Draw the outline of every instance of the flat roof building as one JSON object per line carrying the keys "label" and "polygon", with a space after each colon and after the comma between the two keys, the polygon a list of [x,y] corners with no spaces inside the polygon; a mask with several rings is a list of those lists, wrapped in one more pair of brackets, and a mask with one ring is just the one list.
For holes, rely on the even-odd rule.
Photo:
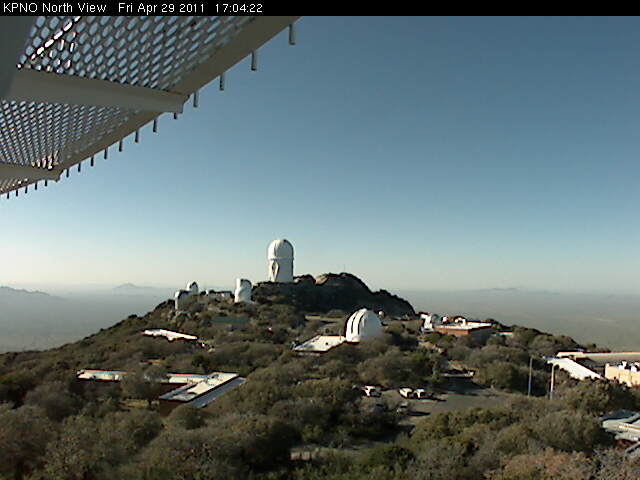
{"label": "flat roof building", "polygon": [[[159,383],[170,385],[180,385],[159,397],[161,413],[167,413],[180,404],[188,404],[200,408],[204,407],[221,395],[245,383],[246,379],[235,373],[221,372],[213,372],[209,374],[185,374],[169,373]],[[128,373],[123,371],[114,371],[82,369],[77,372],[78,380],[120,382]]]}
{"label": "flat roof building", "polygon": [[162,337],[166,338],[170,342],[177,340],[194,341],[198,339],[197,336],[180,333],[163,329],[149,329],[145,330],[141,333],[145,336],[158,337]]}
{"label": "flat roof building", "polygon": [[441,322],[433,324],[432,330],[437,333],[459,337],[470,337],[475,341],[484,341],[496,331],[492,323],[488,322],[483,322],[469,321],[462,317],[458,317],[453,320],[449,320],[448,317],[443,317]]}
{"label": "flat roof building", "polygon": [[331,349],[343,344],[347,339],[343,336],[338,336],[318,335],[293,348],[294,351],[299,354],[321,354],[325,353]]}

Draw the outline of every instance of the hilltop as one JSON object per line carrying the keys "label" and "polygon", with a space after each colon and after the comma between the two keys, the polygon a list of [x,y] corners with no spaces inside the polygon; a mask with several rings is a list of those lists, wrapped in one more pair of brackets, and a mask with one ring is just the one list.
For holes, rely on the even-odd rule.
{"label": "hilltop", "polygon": [[274,299],[279,302],[293,305],[302,311],[310,313],[327,313],[336,309],[351,312],[363,307],[378,311],[382,311],[391,316],[414,315],[415,311],[409,302],[384,290],[372,292],[362,280],[350,273],[326,273],[315,278],[310,275],[295,277],[294,283],[280,283],[262,282],[257,284],[253,290],[253,298],[259,302]]}
{"label": "hilltop", "polygon": [[[579,383],[558,374],[555,400],[545,398],[550,374],[542,357],[562,350],[595,349],[595,345],[580,345],[569,337],[555,336],[533,329],[496,323],[496,329],[511,335],[495,335],[480,343],[437,333],[419,334],[420,322],[385,317],[385,333],[373,342],[341,345],[320,356],[296,356],[291,346],[328,329],[338,334],[352,311],[338,308],[349,304],[349,295],[356,293],[375,307],[409,315],[414,309],[405,301],[387,292],[371,292],[359,279],[347,274],[331,274],[314,279],[305,277],[290,286],[255,285],[253,304],[234,304],[197,294],[186,311],[177,313],[172,300],[166,300],[144,316],[133,315],[78,342],[45,351],[0,354],[0,400],[10,404],[0,409],[0,438],[12,438],[11,447],[0,452],[0,473],[10,478],[80,478],[89,479],[126,478],[142,480],[205,478],[284,480],[428,478],[462,480],[474,477],[505,480],[543,479],[548,465],[559,466],[552,478],[605,480],[613,470],[624,480],[637,474],[611,447],[613,441],[600,430],[598,416],[615,408],[640,409],[639,397],[626,387],[602,382]],[[157,396],[141,383],[103,384],[77,381],[76,371],[87,368],[129,371],[137,379],[160,371],[182,373],[237,372],[248,380],[244,385],[223,395],[203,409],[180,406],[168,416],[160,415],[156,402],[137,401]],[[142,336],[142,330],[161,327],[206,339],[206,349],[191,343]],[[424,387],[430,394],[430,400],[410,400],[404,407],[396,389]],[[379,399],[362,397],[362,385],[380,385],[384,391]],[[533,358],[532,397],[526,397],[529,359]],[[459,374],[473,371],[472,381]]]}

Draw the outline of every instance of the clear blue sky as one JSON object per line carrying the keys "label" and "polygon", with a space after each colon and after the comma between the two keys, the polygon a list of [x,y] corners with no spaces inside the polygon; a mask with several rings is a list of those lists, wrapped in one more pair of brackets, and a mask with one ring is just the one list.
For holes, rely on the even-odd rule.
{"label": "clear blue sky", "polygon": [[260,49],[258,73],[249,72],[248,58],[228,72],[225,92],[218,92],[215,82],[202,91],[199,110],[189,106],[178,121],[163,115],[157,136],[146,127],[139,146],[127,139],[124,153],[111,152],[110,157],[48,188],[0,203],[0,284],[16,286],[111,285],[130,281],[139,284],[180,286],[193,278],[203,285],[231,285],[239,275],[256,282],[266,278],[266,247],[273,238],[288,237],[296,249],[295,274],[348,270],[376,288],[449,289],[511,287],[608,292],[640,293],[640,233],[638,207],[640,203],[640,20],[636,18],[303,18],[297,24],[298,46],[288,47],[285,32]]}

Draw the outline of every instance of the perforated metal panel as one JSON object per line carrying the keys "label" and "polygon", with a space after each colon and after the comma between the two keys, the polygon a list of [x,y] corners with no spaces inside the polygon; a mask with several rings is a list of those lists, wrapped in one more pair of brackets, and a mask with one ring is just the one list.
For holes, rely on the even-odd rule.
{"label": "perforated metal panel", "polygon": [[[295,20],[295,17],[242,17],[83,17],[58,16],[37,18],[17,67],[24,70],[36,70],[58,75],[81,78],[189,95],[236,63]],[[157,117],[158,113],[138,108],[108,105],[108,97],[104,105],[5,100],[0,101],[0,173],[3,163],[61,172],[116,142]],[[0,195],[35,182],[25,178],[7,178],[0,175]]]}

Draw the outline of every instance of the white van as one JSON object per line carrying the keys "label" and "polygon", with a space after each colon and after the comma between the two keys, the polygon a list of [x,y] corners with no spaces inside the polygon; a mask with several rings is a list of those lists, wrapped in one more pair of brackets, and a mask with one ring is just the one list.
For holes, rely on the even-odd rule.
{"label": "white van", "polygon": [[380,397],[382,393],[380,388],[375,386],[364,386],[363,388],[363,392],[365,396],[370,397]]}
{"label": "white van", "polygon": [[398,391],[400,395],[404,398],[411,399],[409,398],[414,398],[414,390],[411,388],[400,388]]}

